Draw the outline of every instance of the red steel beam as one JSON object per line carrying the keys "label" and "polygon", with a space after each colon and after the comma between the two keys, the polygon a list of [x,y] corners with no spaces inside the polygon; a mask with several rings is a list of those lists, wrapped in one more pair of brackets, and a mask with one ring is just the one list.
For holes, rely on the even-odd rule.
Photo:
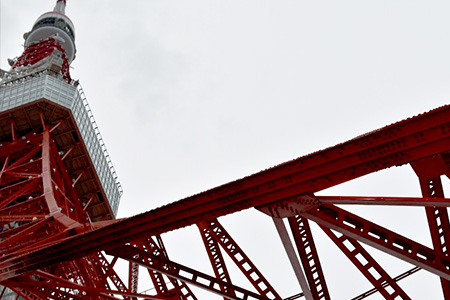
{"label": "red steel beam", "polygon": [[450,106],[445,106],[427,113],[386,127],[341,144],[280,165],[245,178],[241,179],[131,218],[124,220],[103,228],[65,240],[59,243],[10,260],[0,260],[0,281],[19,275],[24,272],[58,262],[75,258],[106,248],[118,246],[137,237],[158,234],[249,208],[266,204],[283,199],[307,193],[312,193],[382,169],[411,162],[426,157],[449,151],[450,137]]}
{"label": "red steel beam", "polygon": [[325,227],[333,229],[349,237],[367,244],[407,262],[420,267],[448,280],[450,279],[450,259],[444,256],[439,252],[429,248],[416,242],[353,214],[335,206],[321,206],[316,209],[301,214],[301,216],[308,218]]}
{"label": "red steel beam", "polygon": [[18,287],[14,288],[10,288],[12,291],[18,295],[16,299],[14,300],[16,300],[20,299],[18,297],[20,296],[25,299],[28,300],[38,300],[45,299],[47,296],[45,294],[34,291],[33,293],[28,290]]}
{"label": "red steel beam", "polygon": [[[129,292],[129,290],[125,285],[119,276],[115,271],[113,267],[115,263],[117,260],[117,258],[113,259],[112,263],[109,263],[104,255],[100,252],[99,251],[96,255],[95,259],[101,268],[103,272],[103,284],[108,284],[107,282],[107,278],[109,278],[114,285],[118,291],[124,292]],[[128,297],[124,297],[124,299],[129,300],[130,298]]]}
{"label": "red steel beam", "polygon": [[135,293],[139,292],[138,291],[138,284],[139,270],[139,266],[137,263],[133,262],[129,262],[129,277],[128,285],[130,292]]}
{"label": "red steel beam", "polygon": [[397,299],[412,300],[401,288],[397,283],[357,241],[349,237],[334,232],[330,229],[320,225],[322,229],[360,271],[382,295],[386,300]]}
{"label": "red steel beam", "polygon": [[52,184],[51,167],[50,162],[51,158],[50,147],[50,135],[49,131],[48,126],[46,126],[43,133],[42,158],[42,177],[44,193],[49,210],[50,214],[54,214],[60,211],[54,195]]}
{"label": "red steel beam", "polygon": [[173,296],[175,299],[190,300],[197,300],[197,298],[189,287],[185,282],[169,277],[169,281],[171,282],[174,287],[176,294],[177,295]]}
{"label": "red steel beam", "polygon": [[[27,277],[20,277],[20,281],[16,284],[21,288],[25,288],[33,293],[37,292],[47,296],[39,299],[109,299],[118,300],[123,298],[117,298],[109,294],[121,296],[127,298],[131,297],[145,299],[168,300],[173,298],[142,294],[128,291],[120,291],[90,286],[80,285],[45,272],[39,271]],[[11,283],[12,287],[17,283]]]}
{"label": "red steel beam", "polygon": [[[379,288],[388,286],[389,283],[385,282],[384,283],[368,291],[363,293],[358,296],[351,299],[349,300],[361,300],[366,298],[373,294],[377,293]],[[393,278],[393,280],[397,282],[415,273],[422,269],[419,267],[415,267]]]}
{"label": "red steel beam", "polygon": [[[156,254],[134,247],[125,245],[121,247],[115,248],[107,251],[107,254],[109,254],[120,257],[129,261],[135,262],[142,266],[162,273],[177,280],[180,280],[197,286],[232,300],[261,300],[274,299],[262,296],[255,293],[222,281],[212,276],[205,274],[169,260],[160,254],[154,255]],[[231,296],[223,293],[222,290],[233,290],[235,296]],[[224,288],[219,286],[227,286]]]}
{"label": "red steel beam", "polygon": [[[448,165],[441,156],[430,157],[413,163],[412,166],[419,179],[423,196],[428,197],[444,198],[444,193],[440,175],[447,173],[449,169]],[[434,206],[425,208],[434,250],[442,255],[448,257],[450,253],[450,226],[447,208]],[[445,299],[450,299],[450,281],[441,277],[441,284],[443,293]]]}
{"label": "red steel beam", "polygon": [[[216,278],[228,283],[231,283],[231,279],[219,246],[218,242],[214,239],[213,234],[208,226],[205,222],[200,222],[202,223],[197,224],[204,244],[209,258]],[[230,293],[234,292],[225,290],[225,285],[223,288],[222,292],[225,294],[229,294],[232,296],[236,296]]]}
{"label": "red steel beam", "polygon": [[[257,291],[269,299],[281,299],[281,298],[272,286],[255,265],[218,221],[217,218],[203,223],[202,224],[203,228],[205,228],[209,231],[211,238],[215,240],[229,256]],[[235,296],[227,290],[226,296]],[[224,289],[228,287],[224,285]],[[229,280],[225,282],[231,282]]]}
{"label": "red steel beam", "polygon": [[[148,272],[151,277],[158,295],[171,296],[177,299],[188,300],[197,300],[197,298],[194,294],[190,288],[185,282],[169,277],[168,278],[172,285],[173,285],[173,289],[169,289],[165,283],[163,274],[159,272],[152,270],[148,268]],[[163,257],[168,260],[169,258],[168,254],[164,245],[162,238],[158,234],[158,236],[148,238],[143,240],[146,242],[140,244],[142,246],[144,245],[143,249],[150,247],[158,252]]]}
{"label": "red steel beam", "polygon": [[26,181],[21,182],[14,186],[16,187],[23,186],[13,194],[9,194],[7,198],[5,199],[0,200],[0,209],[2,209],[6,207],[13,202],[19,197],[25,194],[37,186],[40,181],[38,178],[33,178]]}
{"label": "red steel beam", "polygon": [[403,206],[410,206],[433,207],[450,207],[450,199],[442,197],[376,197],[370,196],[366,197],[356,196],[316,196],[316,198],[320,203],[325,204],[353,205],[380,205]]}
{"label": "red steel beam", "polygon": [[298,216],[288,218],[291,229],[303,267],[311,292],[312,296],[314,300],[331,300],[330,296],[318,255],[310,227],[307,219]]}
{"label": "red steel beam", "polygon": [[0,180],[8,164],[10,158],[11,157],[7,156],[3,164],[3,166],[0,172]]}

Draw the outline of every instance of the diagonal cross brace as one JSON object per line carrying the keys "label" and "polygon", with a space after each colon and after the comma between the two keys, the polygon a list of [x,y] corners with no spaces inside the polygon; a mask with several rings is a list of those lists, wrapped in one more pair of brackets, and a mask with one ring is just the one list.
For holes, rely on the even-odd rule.
{"label": "diagonal cross brace", "polygon": [[395,299],[412,300],[389,275],[375,260],[357,241],[344,235],[339,235],[330,229],[323,226],[319,225],[322,229],[350,260],[383,296],[386,300]]}
{"label": "diagonal cross brace", "polygon": [[[112,249],[107,251],[107,254],[116,256],[129,261],[135,262],[142,266],[162,273],[172,278],[187,282],[232,300],[268,300],[268,298],[257,294],[234,285],[221,281],[214,277],[195,270],[169,260],[163,257],[154,255],[146,251],[130,246],[126,245],[119,248]],[[233,290],[236,296],[237,297],[232,297],[223,293],[220,287],[222,285],[226,285],[228,290]]]}
{"label": "diagonal cross brace", "polygon": [[450,279],[450,259],[441,255],[440,253],[378,225],[335,206],[328,205],[324,205],[313,210],[300,214],[305,217],[323,226],[334,230],[354,239],[367,244],[373,247],[431,272],[448,280]]}

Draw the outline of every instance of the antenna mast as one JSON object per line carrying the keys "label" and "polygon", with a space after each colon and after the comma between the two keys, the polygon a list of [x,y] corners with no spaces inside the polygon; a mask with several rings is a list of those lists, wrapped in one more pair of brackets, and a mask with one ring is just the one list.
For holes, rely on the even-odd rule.
{"label": "antenna mast", "polygon": [[58,12],[64,14],[65,14],[66,0],[57,0],[57,2],[54,9],[54,12]]}

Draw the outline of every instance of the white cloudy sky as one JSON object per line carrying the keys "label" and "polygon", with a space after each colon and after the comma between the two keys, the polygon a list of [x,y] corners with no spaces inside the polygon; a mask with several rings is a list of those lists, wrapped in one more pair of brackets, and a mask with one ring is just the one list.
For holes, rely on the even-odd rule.
{"label": "white cloudy sky", "polygon": [[[73,64],[72,76],[81,81],[125,191],[119,211],[119,217],[130,216],[349,139],[366,132],[448,103],[450,96],[450,1],[368,1],[346,0],[296,1],[242,0],[238,1],[174,0],[97,1],[69,0],[67,13],[76,25],[77,57]],[[284,298],[297,293],[299,289],[290,270],[270,219],[256,211],[250,210],[222,219],[226,227],[266,275]],[[22,34],[30,29],[35,19],[42,13],[53,8],[54,0],[1,0],[1,39],[0,67],[7,68],[6,59],[21,54]],[[315,229],[316,239],[333,299],[350,299],[372,287],[321,233]],[[418,181],[409,167],[387,171],[326,191],[321,194],[419,196]],[[431,244],[421,209],[378,209],[354,208],[361,215],[394,229],[427,245]],[[167,235],[168,250],[173,259],[210,273],[195,227]],[[438,279],[422,271],[400,283],[413,299],[442,299]],[[412,267],[374,252],[386,268],[394,276]],[[236,280],[237,284],[247,285],[244,281]],[[368,299],[382,299],[377,295]]]}

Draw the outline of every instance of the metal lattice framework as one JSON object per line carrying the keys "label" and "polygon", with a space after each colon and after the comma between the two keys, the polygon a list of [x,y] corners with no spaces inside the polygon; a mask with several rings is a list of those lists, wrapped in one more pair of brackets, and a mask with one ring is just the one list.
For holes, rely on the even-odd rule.
{"label": "metal lattice framework", "polygon": [[[25,35],[29,43],[24,52],[13,64],[10,72],[2,71],[0,112],[0,299],[124,299],[199,300],[194,287],[199,287],[224,299],[247,300],[292,300],[304,298],[308,300],[327,300],[333,298],[311,225],[313,221],[374,288],[354,298],[360,300],[377,293],[386,299],[411,299],[399,281],[421,270],[434,274],[440,282],[444,299],[450,299],[450,226],[447,208],[450,202],[444,195],[441,177],[450,175],[450,106],[445,106],[358,137],[354,139],[135,216],[118,220],[114,219],[120,195],[112,166],[98,132],[78,84],[70,79],[69,62],[74,58],[75,50],[73,24],[64,14],[66,1],[58,0],[53,12],[42,15],[30,32]],[[221,223],[219,218],[254,207],[274,224],[300,287],[297,293],[286,298],[283,291],[269,280],[246,251]],[[370,197],[318,196],[323,190],[384,169],[405,164],[411,165],[419,180],[422,197]],[[344,209],[348,204],[422,207],[428,224],[432,248]],[[209,273],[173,260],[163,241],[164,234],[189,226],[197,227],[211,267]],[[409,270],[393,277],[382,263],[367,250],[367,245],[412,265]],[[140,285],[145,280],[154,287],[150,292],[140,292]],[[281,257],[267,257],[275,261]]]}
{"label": "metal lattice framework", "polygon": [[[220,217],[250,208],[255,208],[268,215],[268,220],[273,219],[302,289],[298,294],[285,299],[332,299],[309,224],[314,221],[372,285],[374,289],[354,299],[363,299],[377,291],[386,299],[411,299],[397,282],[421,269],[435,274],[440,279],[445,300],[450,298],[450,260],[448,256],[449,222],[446,208],[450,201],[444,197],[440,176],[449,174],[450,152],[450,106],[446,106],[386,127],[330,148],[293,160],[261,172],[130,218],[92,222],[81,202],[76,186],[83,175],[71,176],[54,136],[67,120],[51,118],[37,106],[40,124],[25,134],[18,134],[13,120],[2,119],[2,128],[10,128],[3,135],[0,150],[0,283],[26,299],[198,299],[190,287],[196,286],[220,295],[225,299],[283,299],[276,287],[272,285],[218,220]],[[419,198],[315,196],[322,190],[377,171],[409,163],[419,178],[423,197]],[[345,204],[415,206],[424,207],[433,244],[431,248],[341,208]],[[171,260],[161,237],[164,233],[192,225],[197,225],[212,267],[212,273],[206,273]],[[410,271],[393,278],[366,249],[365,244],[414,265]],[[241,287],[229,271],[227,265],[231,261],[251,284],[251,289]],[[153,283],[152,294],[139,293],[138,278],[145,278]],[[126,279],[116,268],[118,260],[125,260],[129,266]],[[285,226],[284,219],[290,224],[291,236]],[[140,268],[148,269],[147,273],[139,272]]]}

